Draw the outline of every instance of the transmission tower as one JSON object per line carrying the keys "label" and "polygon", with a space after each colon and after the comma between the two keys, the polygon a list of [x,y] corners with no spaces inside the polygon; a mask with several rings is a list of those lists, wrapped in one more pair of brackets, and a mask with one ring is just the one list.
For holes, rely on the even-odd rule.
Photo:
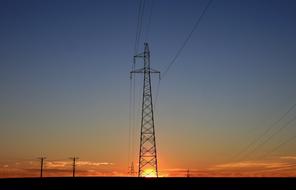
{"label": "transmission tower", "polygon": [[135,175],[134,166],[133,162],[131,162],[130,171],[129,172],[130,176],[134,176]]}
{"label": "transmission tower", "polygon": [[134,56],[134,63],[136,62],[136,58],[140,58],[144,60],[144,68],[138,69],[131,71],[131,75],[137,73],[142,73],[144,76],[143,88],[142,107],[141,125],[140,144],[139,160],[138,177],[142,177],[153,176],[158,177],[157,153],[156,150],[155,131],[153,111],[152,93],[151,88],[151,79],[150,74],[153,73],[159,74],[160,78],[160,72],[151,68],[150,67],[150,53],[148,43],[144,43],[144,52]]}

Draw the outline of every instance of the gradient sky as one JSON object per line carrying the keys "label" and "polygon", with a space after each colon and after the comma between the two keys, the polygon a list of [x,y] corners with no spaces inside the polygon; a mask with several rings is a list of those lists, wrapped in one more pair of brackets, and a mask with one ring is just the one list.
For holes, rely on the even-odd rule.
{"label": "gradient sky", "polygon": [[[0,0],[0,158],[0,176],[10,176],[20,174],[24,176],[38,175],[34,169],[39,166],[35,158],[41,155],[46,155],[53,169],[70,166],[66,158],[77,154],[81,159],[81,175],[103,175],[104,170],[109,175],[125,175],[128,165],[129,93],[129,77],[134,49],[139,1],[101,0],[25,0]],[[233,161],[232,156],[239,152],[277,120],[296,102],[295,74],[296,68],[296,1],[290,0],[214,0],[196,31],[168,73],[161,81],[155,112],[157,146],[160,170],[166,174],[189,168],[201,175],[258,175],[252,172],[254,168],[267,169],[288,165],[296,159],[296,140],[291,141],[272,154],[260,159],[260,155],[272,149],[282,142],[292,137],[296,132],[295,121],[288,126],[268,142],[245,159]],[[151,24],[147,34],[148,8],[144,14],[143,35],[139,48],[143,49],[144,39],[149,42],[151,53],[151,66],[163,72],[187,36],[207,2],[206,0],[154,0]],[[137,162],[140,116],[138,111],[137,116],[133,160]],[[276,126],[275,131],[296,115],[296,108]],[[136,89],[138,96],[136,102],[140,103],[141,85],[141,78],[137,77],[138,84]],[[280,175],[292,175],[284,170]],[[158,80],[154,80],[154,93]],[[147,0],[147,6],[151,6],[151,0]],[[237,174],[244,169],[247,173]]]}

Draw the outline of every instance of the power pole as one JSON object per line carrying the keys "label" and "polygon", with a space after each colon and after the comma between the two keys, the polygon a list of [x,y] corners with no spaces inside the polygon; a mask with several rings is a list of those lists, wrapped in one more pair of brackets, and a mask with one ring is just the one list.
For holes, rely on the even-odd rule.
{"label": "power pole", "polygon": [[41,163],[40,164],[40,178],[43,178],[43,170],[44,160],[47,158],[45,157],[40,157],[36,159],[39,159]]}
{"label": "power pole", "polygon": [[158,177],[157,153],[156,151],[155,128],[154,124],[153,107],[152,97],[151,84],[151,79],[150,74],[153,73],[159,74],[160,78],[160,72],[151,68],[150,67],[150,53],[148,43],[144,43],[144,52],[134,56],[134,62],[135,64],[136,58],[140,58],[144,59],[144,68],[138,69],[131,71],[131,76],[136,73],[140,73],[144,75],[143,89],[142,106],[141,128],[140,141],[139,164],[138,173],[138,177],[142,177],[151,176]]}
{"label": "power pole", "polygon": [[73,177],[75,177],[76,167],[76,161],[80,158],[73,156],[75,157],[70,157],[69,159],[73,160],[73,165],[72,163],[73,171],[72,169],[73,175]]}
{"label": "power pole", "polygon": [[188,168],[186,174],[187,178],[191,177],[190,176],[190,172]]}

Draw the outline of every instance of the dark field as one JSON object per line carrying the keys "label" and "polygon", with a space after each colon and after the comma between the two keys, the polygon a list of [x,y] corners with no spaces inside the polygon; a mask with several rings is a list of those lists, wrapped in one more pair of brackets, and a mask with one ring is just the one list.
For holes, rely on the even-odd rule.
{"label": "dark field", "polygon": [[246,190],[261,189],[292,190],[296,190],[296,178],[157,178],[140,178],[118,177],[78,177],[74,178],[62,177],[56,178],[22,178],[0,179],[0,190],[12,190],[25,189],[23,190],[51,189],[55,190],[62,189],[79,189],[83,190],[102,189],[131,189],[133,190],[150,189],[185,190],[189,189],[212,190]]}

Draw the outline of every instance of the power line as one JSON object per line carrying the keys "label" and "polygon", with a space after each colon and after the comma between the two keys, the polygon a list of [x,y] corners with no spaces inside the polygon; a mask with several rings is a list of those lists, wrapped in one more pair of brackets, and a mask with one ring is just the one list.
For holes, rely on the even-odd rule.
{"label": "power line", "polygon": [[[130,86],[129,109],[129,120],[130,118],[129,125],[129,135],[128,144],[129,142],[128,149],[128,168],[130,168],[130,164],[134,157],[134,144],[135,136],[134,138],[135,133],[136,117],[136,86],[135,75],[133,78],[131,74],[130,79]],[[133,63],[132,66],[132,70],[135,70],[135,63]]]}
{"label": "power line", "polygon": [[[132,156],[134,156],[134,146],[135,136],[136,120],[136,76],[134,76],[133,79],[132,86],[133,84],[132,88],[133,94],[132,103],[133,115],[132,122],[133,120],[132,127],[132,141],[131,139],[132,147],[131,145],[132,149]],[[135,59],[134,57],[134,61],[132,70],[135,70]]]}
{"label": "power line", "polygon": [[264,158],[268,155],[273,153],[280,149],[281,147],[289,143],[293,140],[296,139],[296,135],[292,136],[291,138],[287,139],[284,141],[283,141],[278,145],[272,149],[270,150],[266,153],[260,157],[260,159]]}
{"label": "power line", "polygon": [[213,1],[214,0],[209,0],[202,12],[200,16],[199,16],[192,29],[189,33],[185,40],[182,44],[181,46],[174,57],[173,57],[172,61],[168,64],[167,68],[165,69],[163,73],[162,78],[166,75],[169,70],[175,62],[178,57],[181,53],[184,48],[190,39],[192,35],[199,25],[203,18],[206,12],[210,6]]}
{"label": "power line", "polygon": [[138,50],[138,36],[139,30],[140,20],[141,10],[142,4],[142,0],[140,0],[139,3],[138,11],[137,20],[136,35],[135,43],[134,48],[134,54],[136,54]]}
{"label": "power line", "polygon": [[138,48],[141,37],[142,31],[142,27],[143,17],[145,6],[145,0],[140,0],[139,6],[138,9],[138,16],[137,25],[136,38],[134,52],[135,56],[138,52]]}
{"label": "power line", "polygon": [[147,27],[146,31],[146,35],[145,40],[147,43],[148,41],[150,30],[151,23],[153,10],[154,5],[154,1],[152,0],[151,1],[150,6],[150,10],[149,14]]}
{"label": "power line", "polygon": [[243,153],[248,151],[252,146],[256,144],[267,134],[273,129],[277,126],[277,124],[281,122],[296,106],[296,103],[292,105],[280,118],[273,123],[260,135],[256,138],[253,139],[246,147],[233,157],[233,160],[240,157]]}
{"label": "power line", "polygon": [[128,125],[129,123],[128,136],[128,151],[127,164],[129,168],[130,159],[131,149],[131,136],[132,120],[132,78],[130,78],[129,91],[129,121]]}
{"label": "power line", "polygon": [[288,127],[290,124],[296,120],[296,114],[294,117],[283,125],[276,131],[270,135],[267,139],[259,144],[257,144],[253,150],[242,159],[243,160],[247,158],[257,150],[268,142],[279,133],[284,129]]}

